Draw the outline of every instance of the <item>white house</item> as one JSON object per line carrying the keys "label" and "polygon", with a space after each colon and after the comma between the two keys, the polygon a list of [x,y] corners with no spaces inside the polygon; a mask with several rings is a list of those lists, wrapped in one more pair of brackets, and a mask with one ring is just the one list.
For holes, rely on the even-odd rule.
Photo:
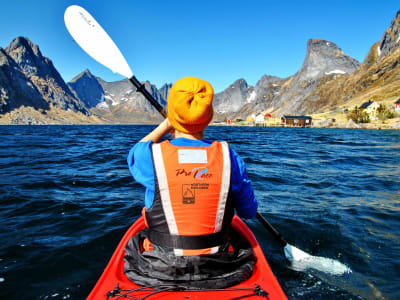
{"label": "white house", "polygon": [[260,114],[255,117],[255,122],[259,123],[263,123],[264,121],[264,115],[262,114]]}
{"label": "white house", "polygon": [[380,106],[380,104],[374,101],[370,101],[363,103],[360,107],[360,109],[364,110],[372,117],[376,117],[376,114],[377,110]]}

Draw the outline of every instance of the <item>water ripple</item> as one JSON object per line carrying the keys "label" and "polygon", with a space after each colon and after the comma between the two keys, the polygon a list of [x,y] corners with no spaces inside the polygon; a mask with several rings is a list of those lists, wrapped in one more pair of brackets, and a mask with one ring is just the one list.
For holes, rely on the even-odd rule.
{"label": "water ripple", "polygon": [[[257,221],[247,221],[260,243],[273,270],[290,299],[398,299],[400,295],[394,278],[400,278],[400,243],[398,238],[400,234],[400,167],[398,162],[400,143],[400,131],[341,130],[289,128],[210,127],[205,131],[208,139],[227,140],[231,146],[245,161],[259,204],[259,210],[284,236],[292,244],[313,255],[336,259],[349,266],[354,272],[346,277],[330,276],[313,271],[301,272],[292,269],[283,256],[281,247]],[[130,148],[155,126],[1,126],[0,157],[0,262],[0,298],[9,299],[31,298],[38,299],[84,299],[99,276],[125,230],[139,216],[143,202],[144,189],[132,180],[126,165],[126,157]]]}

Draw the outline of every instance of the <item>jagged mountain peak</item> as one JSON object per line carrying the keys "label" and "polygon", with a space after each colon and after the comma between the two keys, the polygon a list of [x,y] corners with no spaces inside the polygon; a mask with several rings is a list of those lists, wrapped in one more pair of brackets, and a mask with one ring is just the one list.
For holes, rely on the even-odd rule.
{"label": "jagged mountain peak", "polygon": [[23,48],[27,51],[36,56],[42,57],[42,55],[38,46],[39,45],[37,45],[29,40],[29,39],[25,37],[19,36],[13,40],[7,48],[7,52],[11,52],[16,50],[22,47]]}
{"label": "jagged mountain peak", "polygon": [[91,79],[95,79],[96,77],[91,73],[89,69],[87,69],[85,70],[73,78],[69,83],[74,83],[78,80],[84,78]]}
{"label": "jagged mountain peak", "polygon": [[231,84],[229,88],[233,88],[238,87],[247,88],[248,86],[248,85],[245,79],[241,78],[237,80],[232,84]]}
{"label": "jagged mountain peak", "polygon": [[400,9],[392,21],[390,26],[385,32],[380,42],[380,47],[379,45],[378,51],[379,59],[387,55],[392,52],[396,49],[400,47]]}
{"label": "jagged mountain peak", "polygon": [[[44,57],[43,56],[38,46],[25,37],[20,36],[14,39],[6,49],[6,51],[19,66],[26,72],[31,73],[43,73],[43,69],[45,65],[49,64],[49,60]],[[41,75],[43,74],[36,74]]]}
{"label": "jagged mountain peak", "polygon": [[29,40],[27,37],[19,37],[15,38],[5,50],[8,54],[18,65],[21,69],[26,75],[35,75],[42,78],[52,78],[56,81],[58,85],[68,93],[69,91],[63,79],[54,66],[51,60],[43,56],[39,48],[39,46]]}
{"label": "jagged mountain peak", "polygon": [[307,45],[307,51],[305,59],[299,72],[297,73],[299,81],[310,80],[314,80],[326,75],[351,73],[355,71],[360,64],[357,60],[345,54],[335,43],[321,39],[309,39]]}
{"label": "jagged mountain peak", "polygon": [[248,102],[249,87],[245,79],[238,79],[232,84],[224,91],[220,93],[214,95],[213,105],[216,112],[223,113],[229,113],[238,111],[242,106]]}
{"label": "jagged mountain peak", "polygon": [[86,70],[74,77],[68,84],[70,88],[79,99],[89,108],[96,107],[100,103],[104,101],[104,91],[101,85],[96,77],[87,69]]}
{"label": "jagged mountain peak", "polygon": [[164,84],[159,90],[160,93],[163,98],[163,99],[167,100],[170,90],[173,84],[171,83],[167,84]]}
{"label": "jagged mountain peak", "polygon": [[38,46],[27,38],[21,36],[14,39],[9,46],[4,49],[0,58],[0,67],[1,71],[0,82],[0,86],[6,87],[5,91],[7,100],[7,106],[3,111],[10,110],[23,106],[30,106],[36,109],[49,109],[52,105],[65,110],[69,109],[87,114],[88,112],[82,103],[72,93],[54,66],[51,60],[43,56]]}
{"label": "jagged mountain peak", "polygon": [[283,79],[279,77],[268,75],[263,75],[260,80],[256,83],[256,88],[267,88],[271,86],[271,85],[273,86],[281,82]]}
{"label": "jagged mountain peak", "polygon": [[333,49],[333,50],[343,54],[342,50],[334,43],[330,41],[323,39],[309,39],[307,42],[307,52],[316,51],[320,52],[319,51],[324,48],[329,48]]}

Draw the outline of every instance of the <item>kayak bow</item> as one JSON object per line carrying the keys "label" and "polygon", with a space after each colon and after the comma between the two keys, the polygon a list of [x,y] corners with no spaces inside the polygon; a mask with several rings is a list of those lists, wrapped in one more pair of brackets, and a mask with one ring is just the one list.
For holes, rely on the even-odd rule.
{"label": "kayak bow", "polygon": [[239,299],[250,297],[253,299],[287,299],[280,285],[272,272],[259,244],[253,234],[247,226],[239,217],[235,216],[232,222],[232,227],[243,237],[249,242],[258,261],[255,263],[252,276],[239,284],[225,289],[208,290],[192,289],[182,289],[175,287],[157,286],[159,287],[141,287],[130,281],[123,272],[125,247],[128,242],[136,233],[145,228],[143,217],[140,217],[128,230],[123,237],[100,278],[91,292],[87,299],[91,300],[106,299],[154,299],[158,298],[167,299],[216,299],[220,300],[227,299]]}

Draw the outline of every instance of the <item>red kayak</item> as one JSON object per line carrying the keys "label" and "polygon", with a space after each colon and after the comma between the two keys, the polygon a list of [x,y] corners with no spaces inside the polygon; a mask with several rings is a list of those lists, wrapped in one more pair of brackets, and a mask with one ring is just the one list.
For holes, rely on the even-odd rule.
{"label": "red kayak", "polygon": [[182,291],[167,287],[142,288],[129,280],[123,272],[125,247],[128,242],[134,235],[145,227],[143,217],[140,217],[129,229],[123,237],[100,278],[91,292],[87,299],[105,299],[109,300],[114,299],[182,299],[186,300],[193,299],[216,299],[220,300],[227,299],[244,299],[248,297],[252,299],[287,299],[282,289],[270,268],[265,258],[261,248],[253,234],[247,226],[239,217],[235,216],[232,222],[233,228],[250,243],[257,258],[257,262],[254,266],[253,273],[249,279],[229,288],[213,290],[202,290],[194,289]]}

